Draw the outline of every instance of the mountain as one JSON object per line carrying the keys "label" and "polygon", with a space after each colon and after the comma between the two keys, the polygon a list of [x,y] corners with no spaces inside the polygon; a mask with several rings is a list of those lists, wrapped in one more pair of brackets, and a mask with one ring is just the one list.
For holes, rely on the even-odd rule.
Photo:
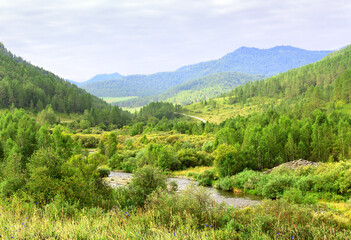
{"label": "mountain", "polygon": [[[218,98],[214,98],[207,101],[208,105],[201,103],[194,103],[183,107],[186,114],[199,117],[211,122],[220,123],[226,119],[260,113],[269,113],[265,121],[276,119],[276,112],[284,114],[288,119],[295,118],[305,119],[308,121],[315,121],[318,113],[317,109],[332,115],[334,119],[341,119],[340,113],[351,115],[351,45],[334,52],[325,57],[320,61],[287,71],[263,80],[257,81],[251,81],[237,87],[230,92]],[[337,126],[335,122],[330,121],[328,124]],[[325,122],[325,119],[320,119],[321,122]],[[221,106],[219,108],[212,106]]]}
{"label": "mountain", "polygon": [[313,99],[320,104],[323,102],[329,102],[336,99],[334,98],[340,95],[347,96],[351,95],[351,78],[348,72],[351,71],[351,45],[332,53],[315,63],[304,66],[296,69],[292,69],[288,71],[269,78],[265,80],[247,83],[233,90],[233,94],[239,96],[239,94],[242,99],[256,96],[260,97],[279,98],[284,99],[284,102],[295,98],[304,99],[310,103],[311,98],[319,98],[319,100]]}
{"label": "mountain", "polygon": [[145,97],[159,94],[179,84],[214,73],[226,72],[230,71],[251,74],[258,74],[270,76],[295,68],[311,63],[316,62],[332,51],[310,51],[288,46],[280,46],[269,49],[262,49],[243,47],[219,59],[182,67],[173,72],[164,72],[147,75],[130,75],[117,80],[111,80],[85,84],[81,87],[93,94],[102,97],[111,97],[134,96]]}
{"label": "mountain", "polygon": [[206,99],[213,98],[221,94],[229,91],[238,86],[250,81],[261,79],[265,76],[261,75],[253,75],[241,73],[233,72],[223,72],[221,73],[215,73],[199,78],[192,80],[186,82],[169,89],[163,93],[156,95],[143,98],[132,99],[121,102],[113,103],[119,106],[132,107],[136,107],[141,106],[153,101],[165,101],[179,104],[183,105],[188,104],[192,102],[198,102]]}
{"label": "mountain", "polygon": [[33,65],[14,55],[5,48],[3,44],[0,43],[0,107],[8,107],[12,105],[19,108],[30,108],[39,111],[51,104],[54,110],[60,112],[84,112],[85,109],[96,108],[100,108],[107,105],[105,102],[98,98],[57,76],[52,73]]}
{"label": "mountain", "polygon": [[79,85],[81,85],[93,83],[109,80],[116,80],[124,77],[124,76],[116,72],[117,73],[107,74],[99,74],[84,82],[79,83]]}
{"label": "mountain", "polygon": [[78,86],[80,85],[80,82],[78,82],[68,79],[64,79],[67,81]]}

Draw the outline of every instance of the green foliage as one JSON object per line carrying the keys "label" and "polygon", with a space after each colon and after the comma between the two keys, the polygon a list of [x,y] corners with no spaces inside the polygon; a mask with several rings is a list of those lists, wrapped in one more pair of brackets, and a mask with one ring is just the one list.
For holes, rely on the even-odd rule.
{"label": "green foliage", "polygon": [[144,203],[148,196],[158,188],[163,189],[167,189],[166,178],[162,173],[160,169],[150,166],[146,165],[135,172],[133,176],[132,180],[128,186],[129,190],[132,191],[132,196],[136,205],[140,206],[144,205]]}
{"label": "green foliage", "polygon": [[344,200],[350,198],[351,181],[349,180],[351,175],[351,161],[345,162],[320,164],[318,167],[305,167],[294,170],[290,170],[284,167],[280,167],[269,174],[265,174],[249,170],[245,170],[231,177],[226,177],[219,179],[216,186],[224,190],[230,190],[234,188],[242,189],[246,192],[257,194],[271,199],[282,198],[286,199],[291,202],[300,203],[316,203],[316,199],[322,199],[338,201]]}
{"label": "green foliage", "polygon": [[216,170],[214,169],[210,170],[207,170],[200,174],[196,176],[196,180],[197,180],[199,185],[202,186],[212,186],[214,181],[215,180],[217,179],[216,172]]}
{"label": "green foliage", "polygon": [[102,166],[97,169],[99,174],[99,177],[102,178],[108,177],[110,174],[110,169],[106,166]]}
{"label": "green foliage", "polygon": [[117,151],[117,135],[113,132],[112,132],[108,135],[106,144],[104,144],[105,153],[108,158],[111,158]]}
{"label": "green foliage", "polygon": [[51,106],[52,105],[47,105],[47,107],[38,114],[38,122],[42,125],[44,125],[46,123],[50,125],[54,124],[58,122],[57,119],[56,115]]}
{"label": "green foliage", "polygon": [[137,122],[139,123],[135,123],[130,129],[129,132],[131,136],[134,136],[142,133],[143,131],[143,123],[141,122]]}
{"label": "green foliage", "polygon": [[42,121],[55,122],[51,110],[47,111],[47,106],[51,105],[53,110],[60,112],[78,112],[83,113],[84,109],[96,108],[100,108],[107,105],[102,100],[92,95],[72,84],[47,71],[33,65],[7,51],[2,44],[0,47],[0,107],[10,107],[13,103],[14,107],[31,109],[39,112],[45,109],[41,114]]}
{"label": "green foliage", "polygon": [[230,176],[235,174],[238,173],[243,170],[242,162],[237,149],[235,147],[227,145],[223,145],[219,146],[215,153],[215,165],[217,168],[220,177]]}

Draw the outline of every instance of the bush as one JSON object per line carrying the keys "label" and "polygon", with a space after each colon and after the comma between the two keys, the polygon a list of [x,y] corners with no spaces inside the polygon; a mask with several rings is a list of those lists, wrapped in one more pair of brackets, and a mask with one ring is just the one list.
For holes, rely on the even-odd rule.
{"label": "bush", "polygon": [[263,186],[262,191],[263,196],[266,197],[273,199],[280,198],[283,194],[285,189],[287,189],[292,185],[293,181],[292,177],[285,175],[279,177],[278,176],[274,176]]}
{"label": "bush", "polygon": [[154,221],[156,221],[161,225],[168,228],[176,229],[180,226],[186,226],[197,229],[211,228],[215,229],[222,225],[222,218],[225,211],[225,206],[223,205],[213,204],[213,201],[205,189],[201,187],[195,187],[190,184],[184,191],[174,194],[169,194],[165,191],[156,191],[148,197],[145,206],[146,209]]}
{"label": "bush", "polygon": [[214,152],[213,151],[214,146],[213,142],[209,141],[210,142],[205,142],[202,147],[202,150],[207,152],[208,153]]}
{"label": "bush", "polygon": [[231,176],[240,172],[243,170],[243,166],[241,158],[238,151],[234,146],[222,145],[218,147],[218,148],[215,152],[215,166],[217,167],[220,177]]}
{"label": "bush", "polygon": [[313,204],[317,202],[316,196],[311,194],[307,194],[303,192],[299,189],[295,188],[288,188],[283,194],[282,198],[287,200],[288,202],[300,204],[306,203],[307,204]]}
{"label": "bush", "polygon": [[153,166],[146,165],[135,172],[131,181],[128,187],[130,188],[133,193],[133,198],[135,199],[135,203],[140,206],[142,206],[147,198],[148,194],[149,195],[158,188],[165,189],[163,190],[167,189],[166,177],[163,175],[161,169],[152,167]]}
{"label": "bush", "polygon": [[103,166],[97,169],[99,174],[100,178],[104,178],[109,176],[110,174],[110,170],[107,166]]}
{"label": "bush", "polygon": [[196,179],[197,180],[199,185],[202,186],[211,186],[213,185],[213,181],[217,179],[217,176],[215,174],[215,170],[213,169],[211,170],[207,170],[197,176]]}
{"label": "bush", "polygon": [[216,184],[216,188],[219,188],[223,190],[229,191],[233,190],[234,185],[233,180],[233,179],[227,176],[226,177],[219,179]]}
{"label": "bush", "polygon": [[108,164],[111,169],[119,169],[121,168],[121,164],[123,160],[123,157],[120,155],[116,153],[108,160]]}
{"label": "bush", "polygon": [[138,165],[137,162],[136,158],[132,157],[129,158],[125,160],[121,163],[121,167],[124,172],[126,172],[130,173],[136,170]]}

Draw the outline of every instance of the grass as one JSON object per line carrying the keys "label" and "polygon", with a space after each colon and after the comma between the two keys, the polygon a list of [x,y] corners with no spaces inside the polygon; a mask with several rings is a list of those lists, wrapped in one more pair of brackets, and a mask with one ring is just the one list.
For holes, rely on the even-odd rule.
{"label": "grass", "polygon": [[189,115],[196,116],[204,119],[207,121],[215,123],[220,123],[228,118],[235,117],[239,115],[246,116],[253,113],[262,111],[262,105],[273,104],[275,105],[280,102],[279,100],[267,98],[258,98],[258,97],[250,99],[247,103],[243,104],[239,103],[232,104],[232,105],[228,103],[228,97],[223,98],[218,98],[207,101],[207,106],[202,102],[194,103],[183,107],[185,113]]}
{"label": "grass", "polygon": [[122,107],[123,110],[126,110],[132,113],[139,112],[142,107],[133,107],[135,108]]}
{"label": "grass", "polygon": [[[127,211],[116,208],[112,210],[103,210],[97,207],[79,210],[73,209],[71,214],[67,214],[67,209],[56,206],[54,202],[42,209],[35,206],[35,204],[13,201],[9,203],[1,202],[0,207],[0,239],[7,239],[145,239],[252,239],[351,239],[350,223],[342,223],[338,218],[339,212],[330,208],[321,206],[313,207],[291,204],[281,201],[265,201],[262,205],[241,209],[220,209],[208,216],[213,218],[214,223],[204,220],[199,227],[195,225],[194,217],[183,208],[187,206],[194,211],[193,202],[188,200],[187,195],[181,199],[161,196],[161,198],[154,197],[154,203],[144,209],[136,209],[132,211]],[[199,212],[201,208],[195,208]]]}
{"label": "grass", "polygon": [[125,97],[101,97],[101,99],[102,99],[108,103],[120,102],[125,101],[132,99],[139,98],[136,96],[129,96]]}
{"label": "grass", "polygon": [[185,169],[186,170],[174,171],[173,174],[175,176],[187,176],[187,174],[191,172],[193,173],[200,174],[207,170],[209,170],[209,171],[213,169],[213,167],[209,166],[197,166],[197,167]]}

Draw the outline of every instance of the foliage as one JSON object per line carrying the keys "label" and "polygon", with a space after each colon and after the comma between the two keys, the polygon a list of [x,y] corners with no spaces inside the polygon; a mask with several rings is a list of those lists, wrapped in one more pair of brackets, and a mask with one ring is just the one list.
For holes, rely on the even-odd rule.
{"label": "foliage", "polygon": [[303,167],[296,170],[292,170],[282,167],[274,170],[269,174],[265,174],[249,170],[245,170],[231,177],[221,178],[216,185],[219,188],[226,190],[230,190],[236,188],[242,189],[246,192],[257,194],[271,199],[284,198],[291,202],[300,203],[315,203],[317,199],[322,199],[338,201],[348,199],[351,195],[350,191],[351,187],[350,175],[351,173],[351,164],[350,160],[345,162],[320,164],[318,167]]}
{"label": "foliage", "polygon": [[215,166],[217,167],[219,174],[220,177],[230,176],[235,174],[238,173],[243,170],[243,168],[240,157],[238,151],[235,147],[227,145],[223,145],[219,146],[215,153]]}
{"label": "foliage", "polygon": [[107,105],[102,100],[92,95],[72,84],[41,68],[32,65],[21,58],[14,55],[5,49],[4,45],[0,43],[0,107],[10,107],[13,103],[15,107],[22,108],[26,108],[40,112],[48,106],[51,105],[53,109],[58,112],[78,112],[83,113],[84,109],[96,108],[100,108]]}

